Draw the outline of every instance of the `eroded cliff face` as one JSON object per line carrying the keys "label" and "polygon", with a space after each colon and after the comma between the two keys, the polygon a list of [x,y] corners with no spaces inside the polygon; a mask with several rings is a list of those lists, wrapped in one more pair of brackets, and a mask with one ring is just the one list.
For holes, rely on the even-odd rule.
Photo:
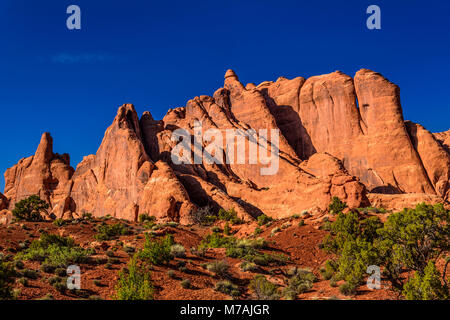
{"label": "eroded cliff face", "polygon": [[289,140],[296,150],[298,156],[303,159],[307,159],[316,152],[326,152],[342,160],[349,173],[360,178],[371,192],[392,193],[425,193],[434,194],[435,190],[429,180],[420,158],[411,141],[404,123],[400,101],[399,88],[379,74],[369,70],[364,69],[357,72],[354,79],[340,72],[310,78],[305,81],[300,78],[292,80],[280,79],[273,83],[264,83],[257,87],[264,92],[272,106],[273,114],[277,117],[283,131],[297,133],[296,137],[291,133]]}
{"label": "eroded cliff face", "polygon": [[[396,197],[369,196],[374,202],[385,203],[393,200],[403,203],[427,197],[448,201],[450,163],[448,133],[432,134],[419,125],[404,121],[400,101],[399,88],[377,73],[363,69],[352,78],[340,72],[305,79],[300,77],[293,79],[280,78],[275,82],[243,85],[233,71],[229,70],[225,75],[224,87],[217,90],[213,96],[200,96],[188,101],[185,107],[169,110],[163,120],[155,120],[148,111],[139,118],[132,104],[121,105],[112,124],[108,129],[96,154],[88,156],[73,171],[68,155],[53,154],[51,135],[44,134],[35,155],[22,160],[5,173],[5,199],[0,198],[0,209],[6,202],[11,210],[16,202],[33,194],[37,194],[50,203],[52,213],[59,217],[72,217],[89,211],[97,216],[111,215],[135,221],[140,214],[147,213],[160,219],[190,223],[192,215],[199,207],[209,205],[215,208],[234,209],[243,220],[250,219],[262,213],[278,218],[308,210],[314,213],[324,211],[333,196],[337,196],[354,208],[369,205],[368,191],[374,194],[396,194]],[[181,128],[199,140],[200,149],[223,156],[223,163],[213,163],[203,160],[195,164],[177,164],[172,162],[172,156],[178,142],[174,137],[174,131]],[[208,129],[213,129],[225,138],[231,128],[240,135],[232,149],[225,143],[216,144],[216,148],[209,150],[212,142],[203,136]],[[260,161],[253,162],[249,150],[256,150],[270,156],[279,155],[276,174],[261,174],[270,166]],[[198,146],[190,145],[188,155],[199,154]],[[279,130],[279,137],[270,134],[271,129]],[[266,129],[269,133],[263,137],[260,129]],[[401,198],[406,193],[415,195]]]}
{"label": "eroded cliff face", "polygon": [[63,212],[67,210],[70,203],[68,195],[74,170],[70,165],[70,158],[68,154],[61,155],[53,153],[53,140],[49,133],[44,133],[34,156],[26,158],[20,160],[18,164],[6,171],[5,176],[5,195],[9,200],[9,209],[12,210],[15,204],[19,201],[35,194],[50,204],[52,209],[51,212],[58,216],[62,216]]}
{"label": "eroded cliff face", "polygon": [[8,208],[8,200],[1,192],[0,194],[0,211],[4,210]]}

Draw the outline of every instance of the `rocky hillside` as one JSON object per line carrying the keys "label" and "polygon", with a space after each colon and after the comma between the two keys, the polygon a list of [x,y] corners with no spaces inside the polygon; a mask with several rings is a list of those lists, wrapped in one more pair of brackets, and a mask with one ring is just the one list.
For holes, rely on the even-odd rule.
{"label": "rocky hillside", "polygon": [[[431,133],[422,126],[403,119],[399,87],[376,72],[364,69],[357,72],[354,78],[338,72],[306,79],[300,77],[290,80],[282,77],[274,82],[267,81],[258,85],[241,83],[233,70],[226,71],[224,87],[217,90],[213,96],[200,96],[188,101],[185,107],[170,109],[162,120],[154,120],[148,111],[139,118],[132,104],[121,105],[112,124],[106,131],[102,142],[96,154],[85,157],[75,170],[71,167],[69,154],[54,154],[50,133],[44,133],[35,155],[21,160],[5,173],[5,195],[0,195],[0,209],[3,221],[8,220],[15,203],[35,193],[49,203],[52,217],[72,218],[88,212],[98,217],[107,215],[135,221],[140,214],[150,214],[162,220],[174,221],[186,224],[193,222],[194,213],[201,207],[234,208],[241,219],[250,220],[263,213],[276,218],[288,217],[305,210],[316,214],[325,211],[332,197],[337,196],[354,208],[375,205],[396,209],[411,206],[420,201],[449,203],[450,195],[450,131],[442,133]],[[279,170],[273,175],[261,174],[268,164],[252,163],[249,152],[245,152],[243,162],[231,161],[220,164],[204,162],[196,164],[174,164],[171,155],[178,142],[173,139],[173,132],[181,127],[193,135],[199,120],[204,131],[215,128],[225,136],[228,129],[244,132],[250,129],[279,129],[280,134],[277,147],[272,136],[259,139],[245,134],[243,141],[249,151],[253,147],[279,154]],[[220,152],[227,158],[233,158],[236,152],[223,146]]]}

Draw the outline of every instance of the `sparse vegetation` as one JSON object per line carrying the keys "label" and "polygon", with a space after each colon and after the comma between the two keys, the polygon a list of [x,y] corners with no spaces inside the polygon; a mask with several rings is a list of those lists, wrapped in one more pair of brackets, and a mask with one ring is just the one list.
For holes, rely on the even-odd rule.
{"label": "sparse vegetation", "polygon": [[175,278],[175,271],[173,270],[168,270],[167,274],[169,278]]}
{"label": "sparse vegetation", "polygon": [[116,287],[116,299],[121,300],[153,300],[154,289],[151,280],[150,276],[150,272],[145,264],[139,264],[135,258],[132,258],[128,264],[128,268],[123,270],[119,272],[119,278],[118,283]]}
{"label": "sparse vegetation", "polygon": [[231,283],[230,281],[226,280],[224,281],[220,281],[216,283],[215,288],[216,291],[229,295],[233,297],[236,297],[240,295],[239,287]]}
{"label": "sparse vegetation", "polygon": [[58,227],[61,227],[65,225],[66,223],[66,221],[60,218],[56,219],[53,222],[54,225]]}
{"label": "sparse vegetation", "polygon": [[230,266],[226,261],[222,260],[220,261],[214,261],[208,264],[207,265],[207,270],[217,275],[218,277],[223,278],[228,278],[230,275],[229,271],[230,267]]}
{"label": "sparse vegetation", "polygon": [[253,290],[257,300],[277,300],[281,297],[280,296],[278,292],[278,286],[267,280],[265,276],[261,275],[258,275],[254,277],[254,278],[250,283],[250,289]]}
{"label": "sparse vegetation", "polygon": [[184,247],[180,244],[175,244],[171,246],[170,251],[170,252],[173,257],[180,258],[185,258],[186,256],[186,251]]}
{"label": "sparse vegetation", "polygon": [[139,223],[153,222],[153,224],[156,220],[156,217],[148,215],[149,214],[140,214],[138,218]]}
{"label": "sparse vegetation", "polygon": [[284,291],[285,296],[291,300],[294,300],[297,295],[305,292],[309,290],[313,287],[313,284],[316,280],[316,276],[309,270],[305,269],[300,269],[295,267],[288,271],[288,274],[290,277],[287,288]]}
{"label": "sparse vegetation", "polygon": [[230,210],[225,210],[222,208],[221,208],[218,213],[218,217],[220,220],[227,221],[234,225],[243,223],[242,222],[242,220],[237,217],[237,213],[235,212],[234,208],[228,209]]}
{"label": "sparse vegetation", "polygon": [[335,214],[337,214],[341,212],[346,208],[347,208],[347,204],[346,203],[341,201],[338,197],[334,196],[332,199],[331,203],[330,203],[328,208],[330,213]]}
{"label": "sparse vegetation", "polygon": [[118,222],[118,223],[110,225],[106,224],[102,225],[98,228],[98,232],[95,236],[95,239],[102,241],[105,241],[115,239],[122,235],[128,235],[131,233],[129,229],[122,223]]}
{"label": "sparse vegetation", "polygon": [[159,240],[153,240],[148,236],[146,236],[146,240],[143,249],[137,253],[137,257],[142,260],[155,265],[160,265],[164,264],[168,262],[172,259],[171,248],[174,244],[174,240],[172,235],[166,235],[165,239]]}
{"label": "sparse vegetation", "polygon": [[181,284],[181,286],[185,289],[190,289],[191,287],[191,281],[188,279],[183,279],[180,284]]}
{"label": "sparse vegetation", "polygon": [[270,217],[264,214],[261,214],[257,219],[259,227],[260,226],[262,226],[274,220]]}
{"label": "sparse vegetation", "polygon": [[242,262],[240,266],[241,270],[245,272],[250,271],[252,271],[253,272],[258,270],[259,268],[256,264],[252,262],[251,262],[246,261]]}
{"label": "sparse vegetation", "polygon": [[218,218],[217,216],[213,214],[213,208],[210,206],[206,206],[198,209],[192,216],[194,223],[199,224],[205,226],[209,226],[213,224]]}

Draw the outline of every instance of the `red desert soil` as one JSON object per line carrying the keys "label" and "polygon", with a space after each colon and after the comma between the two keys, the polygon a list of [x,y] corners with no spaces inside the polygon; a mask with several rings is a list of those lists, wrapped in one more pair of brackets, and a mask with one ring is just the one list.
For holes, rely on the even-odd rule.
{"label": "red desert soil", "polygon": [[[116,240],[99,242],[94,239],[95,229],[103,220],[84,221],[58,227],[49,222],[30,223],[32,222],[17,223],[7,226],[0,226],[0,250],[4,255],[15,254],[20,250],[20,243],[26,240],[32,241],[39,238],[42,232],[70,236],[83,247],[95,248],[94,258],[107,259],[106,251],[113,250],[118,260],[109,270],[102,264],[81,264],[82,290],[76,295],[69,292],[62,294],[49,284],[48,279],[54,275],[39,271],[39,279],[30,280],[28,286],[16,283],[15,287],[19,293],[18,299],[25,300],[38,299],[50,294],[57,300],[61,300],[99,297],[103,299],[113,299],[119,271],[128,265],[129,255],[124,250],[124,245],[142,249],[145,238],[144,234],[145,230],[141,224],[120,220],[131,227],[134,235],[122,236]],[[250,280],[257,274],[252,272],[243,272],[239,267],[241,260],[226,257],[224,249],[208,249],[205,257],[198,257],[191,254],[189,249],[199,244],[204,236],[211,232],[211,227],[191,226],[193,227],[177,226],[175,227],[165,227],[157,231],[160,236],[169,233],[173,235],[177,243],[181,243],[186,249],[186,258],[173,260],[166,266],[154,266],[151,275],[156,291],[154,299],[167,300],[191,300],[230,299],[230,297],[214,290],[215,283],[221,280],[203,268],[202,264],[216,260],[226,260],[230,265],[234,284],[238,285],[242,293],[239,299],[255,299],[248,287]],[[311,269],[319,279],[309,292],[299,295],[297,299],[328,299],[332,297],[342,299],[395,299],[396,295],[387,289],[371,290],[361,286],[356,296],[347,297],[340,294],[338,287],[331,287],[329,281],[320,278],[319,269],[330,256],[320,249],[319,245],[327,232],[319,229],[320,221],[307,219],[305,226],[298,226],[298,219],[290,218],[272,222],[269,226],[261,226],[263,232],[258,236],[266,239],[269,244],[268,252],[285,254],[291,259],[285,266],[261,267],[257,273],[266,275],[269,280],[284,287],[287,277],[283,273],[294,266]],[[254,223],[232,226],[236,238],[250,238],[258,224]],[[40,263],[25,261],[25,268],[39,270]],[[184,279],[189,279],[192,285],[192,289],[183,289],[179,283]],[[185,261],[187,270],[183,272],[178,270],[176,264],[181,260]],[[172,279],[167,275],[168,270],[175,270],[175,275]],[[277,227],[281,230],[271,237],[271,231]],[[106,220],[107,224],[117,223],[117,219]]]}

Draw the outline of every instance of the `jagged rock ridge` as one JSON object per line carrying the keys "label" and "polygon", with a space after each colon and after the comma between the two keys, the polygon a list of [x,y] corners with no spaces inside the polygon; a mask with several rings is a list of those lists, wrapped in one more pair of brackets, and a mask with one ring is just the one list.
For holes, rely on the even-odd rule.
{"label": "jagged rock ridge", "polygon": [[[266,81],[257,86],[252,84],[244,86],[233,71],[227,71],[224,85],[211,96],[194,97],[185,107],[169,110],[163,120],[155,121],[148,111],[139,119],[133,106],[128,103],[119,108],[116,118],[108,129],[96,154],[85,157],[75,170],[70,166],[69,155],[53,154],[51,136],[45,132],[34,156],[24,159],[5,173],[5,197],[0,197],[0,211],[7,206],[11,210],[16,202],[32,194],[37,194],[50,203],[54,216],[69,217],[89,211],[99,217],[107,214],[135,221],[139,214],[146,213],[168,220],[190,223],[192,215],[200,206],[210,205],[216,208],[234,208],[242,219],[250,219],[262,213],[276,217],[284,217],[306,210],[316,212],[325,210],[332,196],[338,196],[352,207],[369,206],[369,201],[386,204],[387,199],[397,198],[407,193],[417,195],[406,197],[415,201],[425,194],[439,201],[448,201],[450,163],[448,133],[432,134],[420,125],[404,121],[398,87],[377,73],[363,68],[352,78],[340,72],[305,79],[300,77],[290,80],[281,77],[275,82]],[[197,120],[202,122],[203,130],[216,129],[225,135],[227,129],[241,130],[280,129],[279,146],[279,171],[273,175],[261,175],[262,164],[250,164],[248,152],[244,164],[173,164],[171,158],[171,153],[177,142],[172,139],[174,129],[183,128],[193,134]],[[245,146],[263,147],[260,141],[245,137]],[[231,152],[224,147],[220,151],[227,157]],[[269,153],[273,150],[268,136]]]}

